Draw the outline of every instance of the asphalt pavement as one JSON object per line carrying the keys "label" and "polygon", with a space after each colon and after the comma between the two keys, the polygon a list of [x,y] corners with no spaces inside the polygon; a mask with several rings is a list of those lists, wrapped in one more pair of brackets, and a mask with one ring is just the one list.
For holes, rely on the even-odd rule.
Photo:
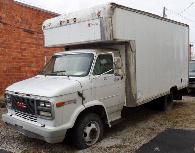
{"label": "asphalt pavement", "polygon": [[195,130],[191,130],[173,129],[168,129],[158,135],[153,139],[139,148],[136,152],[137,153],[177,153],[195,153]]}

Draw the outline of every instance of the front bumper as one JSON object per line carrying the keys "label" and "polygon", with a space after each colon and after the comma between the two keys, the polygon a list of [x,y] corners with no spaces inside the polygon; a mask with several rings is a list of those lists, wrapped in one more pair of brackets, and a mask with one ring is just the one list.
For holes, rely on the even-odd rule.
{"label": "front bumper", "polygon": [[10,125],[16,129],[21,133],[31,138],[34,138],[43,140],[49,143],[58,143],[63,141],[65,137],[66,133],[67,130],[62,127],[49,127],[36,123],[30,121],[26,121],[21,119],[14,115],[9,114],[7,113],[8,114],[3,114],[2,117],[3,120],[6,124]]}

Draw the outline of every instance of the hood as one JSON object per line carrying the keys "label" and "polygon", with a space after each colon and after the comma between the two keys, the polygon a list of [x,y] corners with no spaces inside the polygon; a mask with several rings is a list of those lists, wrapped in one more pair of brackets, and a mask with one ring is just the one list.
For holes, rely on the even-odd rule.
{"label": "hood", "polygon": [[80,84],[78,81],[71,79],[70,79],[67,77],[46,76],[45,76],[38,76],[25,80],[15,83],[8,87],[6,90],[13,92],[23,93],[28,94],[41,96],[46,97],[53,97],[67,94],[75,92],[80,90],[81,88]]}

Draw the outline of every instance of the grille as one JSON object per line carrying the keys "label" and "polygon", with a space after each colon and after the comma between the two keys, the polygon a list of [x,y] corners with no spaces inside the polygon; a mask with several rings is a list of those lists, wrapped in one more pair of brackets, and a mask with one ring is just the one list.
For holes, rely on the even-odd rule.
{"label": "grille", "polygon": [[36,114],[35,109],[36,103],[34,99],[26,98],[17,96],[13,96],[11,97],[12,105],[13,109],[16,111],[22,112],[28,114],[32,115],[36,115],[35,112]]}
{"label": "grille", "polygon": [[15,110],[15,115],[22,118],[33,122],[37,122],[37,117],[29,115],[30,114],[26,114],[16,111]]}

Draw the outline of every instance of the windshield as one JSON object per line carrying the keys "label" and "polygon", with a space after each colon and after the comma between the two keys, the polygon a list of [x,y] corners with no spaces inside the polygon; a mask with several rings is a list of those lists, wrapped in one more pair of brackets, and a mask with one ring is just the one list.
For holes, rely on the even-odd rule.
{"label": "windshield", "polygon": [[46,66],[44,68],[42,72],[41,71],[41,75],[48,75],[65,76],[87,76],[90,70],[94,55],[91,53],[79,53],[77,54],[71,54],[59,55],[53,56]]}
{"label": "windshield", "polygon": [[189,65],[189,71],[191,72],[195,72],[195,62],[191,62]]}

